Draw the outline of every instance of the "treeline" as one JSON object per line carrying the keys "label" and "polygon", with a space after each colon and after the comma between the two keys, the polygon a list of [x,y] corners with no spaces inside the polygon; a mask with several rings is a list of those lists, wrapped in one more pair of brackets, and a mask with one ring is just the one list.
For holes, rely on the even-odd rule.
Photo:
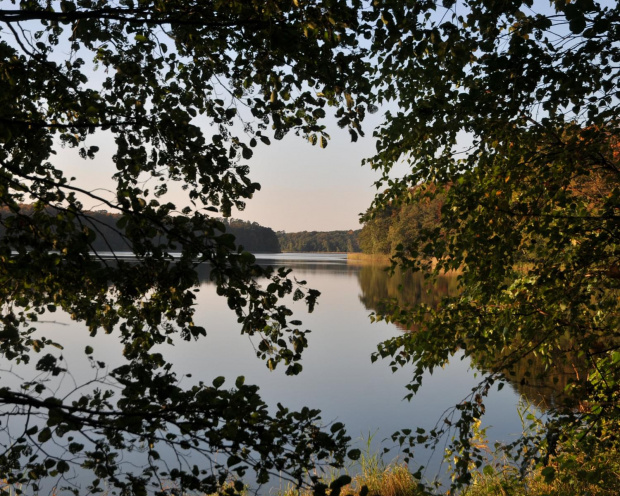
{"label": "treeline", "polygon": [[384,254],[389,255],[394,253],[398,245],[402,245],[406,248],[412,244],[420,235],[423,230],[437,229],[440,223],[441,210],[444,202],[444,197],[440,194],[435,195],[431,193],[426,197],[422,191],[411,191],[411,195],[420,195],[416,202],[410,203],[405,202],[397,206],[389,206],[379,211],[375,211],[373,217],[366,221],[359,235],[359,244],[362,252],[370,254]]}
{"label": "treeline", "polygon": [[293,233],[288,233],[281,231],[277,233],[277,235],[282,252],[360,252],[359,237],[360,230],[350,231],[334,231],[320,232],[314,231],[310,232],[306,231]]}
{"label": "treeline", "polygon": [[243,246],[245,250],[254,253],[281,253],[281,247],[278,237],[273,229],[262,226],[255,222],[251,222],[235,219],[221,219],[226,226],[226,231],[234,235],[236,239],[237,244]]}
{"label": "treeline", "polygon": [[[131,246],[126,236],[123,228],[118,227],[122,214],[112,213],[103,210],[85,212],[76,222],[81,224],[81,230],[95,234],[90,246],[95,251],[112,251],[116,252],[131,251]],[[277,253],[281,252],[277,234],[270,228],[264,227],[254,222],[249,222],[236,219],[219,219],[225,227],[226,232],[234,235],[237,244],[243,246],[244,249],[253,253]],[[14,232],[12,228],[30,223],[36,208],[30,204],[22,204],[17,215],[13,213],[6,207],[0,208],[0,237],[4,237],[8,233]],[[43,210],[49,216],[55,215],[55,208],[48,207]]]}

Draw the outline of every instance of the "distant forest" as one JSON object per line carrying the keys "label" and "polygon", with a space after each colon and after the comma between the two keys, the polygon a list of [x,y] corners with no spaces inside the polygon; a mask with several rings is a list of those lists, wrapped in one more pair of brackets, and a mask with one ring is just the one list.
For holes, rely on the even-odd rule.
{"label": "distant forest", "polygon": [[[124,229],[119,227],[120,214],[110,213],[104,210],[86,212],[88,220],[82,220],[83,230],[92,232],[96,236],[91,245],[94,251],[110,251],[119,252],[132,250],[124,235]],[[242,246],[246,250],[253,253],[277,253],[281,251],[276,233],[270,228],[264,227],[254,222],[250,222],[234,219],[218,219],[224,224],[227,232],[235,236],[237,244]],[[0,208],[0,237],[4,237],[7,232],[13,232],[12,226],[21,226],[36,214],[34,205],[22,204],[18,215],[12,214],[7,207]],[[48,208],[41,212],[37,212],[37,215],[45,214],[53,217],[53,209]]]}
{"label": "distant forest", "polygon": [[361,252],[358,238],[361,230],[350,231],[334,231],[320,232],[314,231],[310,232],[306,231],[293,233],[287,233],[280,230],[277,234],[282,252]]}
{"label": "distant forest", "polygon": [[221,219],[223,223],[227,226],[227,231],[235,236],[237,244],[243,246],[245,250],[255,253],[281,253],[281,247],[278,237],[273,229],[262,226],[255,222],[248,222],[236,219]]}
{"label": "distant forest", "polygon": [[389,206],[380,211],[375,212],[375,216],[364,224],[359,236],[359,242],[362,252],[370,254],[380,254],[393,255],[398,245],[408,246],[418,239],[423,230],[437,229],[440,224],[441,210],[444,203],[444,196],[438,195],[433,198],[424,198],[415,203],[406,203],[396,206]]}
{"label": "distant forest", "polygon": [[[381,213],[374,219],[366,223],[362,229],[333,231],[307,231],[288,233],[281,231],[276,233],[273,229],[255,223],[236,219],[219,219],[224,225],[227,232],[235,236],[236,243],[252,253],[309,252],[347,252],[390,253],[393,247],[413,233],[408,232],[418,223],[435,222],[437,210],[435,205],[432,209],[434,215],[423,214],[406,206]],[[121,214],[111,213],[104,210],[87,212],[89,221],[82,220],[84,229],[97,235],[91,245],[94,251],[131,251],[123,230],[119,225]],[[4,237],[8,229],[17,222],[22,224],[35,214],[35,207],[30,204],[21,204],[18,217],[11,214],[7,207],[0,208],[0,237]],[[53,215],[52,209],[47,208],[44,214]]]}

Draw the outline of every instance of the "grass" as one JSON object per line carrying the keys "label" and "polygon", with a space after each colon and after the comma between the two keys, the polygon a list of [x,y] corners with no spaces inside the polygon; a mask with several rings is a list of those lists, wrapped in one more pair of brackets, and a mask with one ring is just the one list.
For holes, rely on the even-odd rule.
{"label": "grass", "polygon": [[[555,459],[551,459],[546,467],[533,467],[523,478],[518,469],[501,458],[493,459],[479,471],[474,472],[471,485],[457,493],[457,496],[620,496],[620,454],[617,450],[603,451],[586,455],[566,444],[565,451],[560,453]],[[421,488],[419,482],[411,473],[406,464],[397,462],[386,464],[380,455],[371,453],[369,440],[367,452],[360,457],[350,484],[342,488],[339,496],[421,496],[429,494]],[[312,496],[312,491],[289,488],[285,490],[277,492],[277,496]],[[342,474],[334,472],[322,480],[327,486]],[[432,494],[448,494],[444,492],[437,492]]]}
{"label": "grass", "polygon": [[347,262],[351,264],[382,264],[389,265],[391,262],[391,256],[384,254],[370,254],[355,252],[348,252],[347,255]]}
{"label": "grass", "polygon": [[[600,466],[601,460],[590,462],[583,461],[572,473],[559,473],[553,481],[547,482],[541,469],[536,469],[522,479],[518,476],[518,471],[511,467],[505,467],[498,471],[474,474],[473,483],[467,488],[457,494],[460,496],[617,496],[620,492],[620,457],[616,455],[612,461],[607,455],[604,466]],[[378,464],[365,467],[360,474],[353,477],[351,483],[342,489],[340,496],[359,496],[364,486],[368,489],[367,496],[421,496],[425,493],[419,489],[418,482],[411,474],[406,465],[395,463],[386,465]],[[312,491],[299,491],[295,489],[289,489],[278,493],[278,496],[312,496]]]}
{"label": "grass", "polygon": [[[564,450],[545,467],[535,467],[522,478],[516,466],[510,464],[503,458],[496,458],[490,453],[491,460],[482,470],[474,472],[471,485],[454,496],[616,496],[620,494],[620,452],[616,450],[597,450],[587,456],[577,450],[575,446],[564,445]],[[372,436],[369,436],[365,452],[351,469],[351,482],[340,490],[339,496],[422,496],[430,494],[424,491],[405,463],[395,461],[387,464],[379,453],[373,453],[370,447]],[[290,486],[275,492],[270,490],[269,495],[282,496],[312,496],[312,490]],[[0,496],[16,494],[15,488],[0,479]],[[338,471],[324,475],[322,482],[328,486],[343,474]],[[235,493],[233,483],[229,482],[223,486],[217,494]],[[240,494],[249,495],[255,494],[246,487]],[[484,431],[480,431],[479,438],[484,438]],[[454,494],[438,492],[432,494]],[[179,494],[171,490],[169,494]]]}
{"label": "grass", "polygon": [[549,481],[545,477],[542,468],[535,469],[522,479],[514,469],[506,467],[501,471],[490,474],[477,473],[471,486],[461,492],[461,496],[570,496],[574,495],[593,496],[617,496],[620,492],[620,456],[615,452],[613,455],[608,454],[599,460],[587,460],[583,458],[570,469],[557,472],[555,478]]}
{"label": "grass", "polygon": [[[368,451],[360,457],[356,470],[357,474],[352,477],[351,483],[342,488],[339,496],[356,496],[360,494],[367,494],[367,496],[418,496],[422,494],[418,489],[418,482],[410,472],[406,464],[395,462],[386,464],[380,455]],[[312,496],[312,490],[299,490],[295,488],[288,488],[277,493],[278,496]],[[342,474],[336,473],[324,479],[324,483],[328,484]]]}
{"label": "grass", "polygon": [[[620,493],[620,453],[603,453],[593,458],[576,456],[571,465],[564,462],[564,470],[560,469],[561,464],[556,461],[550,465],[558,470],[554,479],[550,481],[546,479],[542,468],[534,469],[522,479],[515,467],[496,462],[483,471],[475,472],[471,486],[459,492],[458,496],[615,496]],[[340,496],[357,496],[365,494],[369,496],[422,496],[429,493],[423,492],[405,464],[396,462],[386,464],[379,455],[366,453],[360,459],[356,468],[357,474],[352,477],[352,482],[341,489]],[[290,487],[276,492],[276,496],[312,496],[312,491]],[[0,495],[13,495],[11,488],[0,483]],[[334,473],[324,478],[323,482],[327,485],[342,474]],[[232,484],[226,484],[218,494],[226,494],[226,489],[232,489]],[[240,494],[254,494],[246,489]]]}

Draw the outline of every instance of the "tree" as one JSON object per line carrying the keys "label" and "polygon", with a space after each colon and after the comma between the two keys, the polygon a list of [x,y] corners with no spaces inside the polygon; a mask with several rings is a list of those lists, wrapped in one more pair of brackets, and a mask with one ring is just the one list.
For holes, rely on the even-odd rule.
{"label": "tree", "polygon": [[418,240],[421,231],[435,228],[440,225],[440,215],[442,204],[443,194],[435,192],[435,188],[432,184],[418,185],[409,192],[408,196],[415,198],[415,202],[404,203],[400,202],[393,207],[390,205],[379,210],[375,208],[369,209],[360,237],[364,251],[370,253],[393,254],[398,249],[402,250]]}
{"label": "tree", "polygon": [[[619,4],[580,0],[543,5],[529,1],[398,2],[388,0],[374,3],[364,20],[377,26],[371,46],[377,64],[374,81],[377,104],[395,101],[398,109],[389,111],[383,125],[376,131],[378,153],[367,162],[385,173],[378,185],[386,189],[375,198],[374,209],[424,201],[425,193],[410,195],[412,186],[431,183],[446,193],[439,226],[422,230],[415,245],[401,249],[393,261],[412,270],[428,269],[428,256],[438,259],[435,275],[447,270],[460,270],[461,295],[446,299],[438,309],[422,306],[410,312],[396,306],[378,317],[420,327],[418,332],[402,335],[380,345],[378,356],[390,358],[393,366],[413,365],[412,394],[421,386],[423,372],[446,363],[458,353],[471,357],[484,374],[481,384],[434,431],[399,438],[408,453],[411,445],[436,443],[439,435],[454,432],[450,447],[455,460],[455,486],[470,482],[472,469],[484,464],[484,456],[472,441],[472,428],[484,412],[484,399],[494,386],[502,387],[520,361],[534,355],[543,358],[542,373],[552,375],[554,370],[585,360],[588,372],[574,377],[567,389],[573,401],[550,409],[543,430],[521,439],[505,451],[520,461],[523,470],[536,463],[547,478],[564,477],[563,468],[618,447],[620,376],[620,278],[620,173],[618,148]],[[401,161],[410,167],[403,180],[391,180],[388,172]],[[614,477],[601,477],[596,484],[617,484]]]}
{"label": "tree", "polygon": [[310,232],[304,231],[302,232],[292,233],[278,232],[278,238],[283,251],[294,252],[317,252],[321,251],[334,252],[352,252],[359,251],[358,240],[359,231],[344,231]]}
{"label": "tree", "polygon": [[[364,112],[365,65],[357,53],[358,1],[299,2],[295,0],[169,1],[28,0],[0,9],[0,205],[9,213],[1,218],[5,234],[0,241],[0,349],[5,364],[0,399],[3,410],[0,472],[9,484],[30,484],[28,491],[36,492],[42,480],[51,479],[58,488],[68,484],[64,476],[75,466],[93,473],[88,489],[143,495],[149,487],[162,492],[162,480],[178,486],[178,490],[217,491],[231,472],[241,477],[249,467],[256,471],[258,483],[279,472],[298,483],[315,463],[342,463],[347,438],[340,424],[326,432],[316,429],[317,410],[269,412],[254,387],[238,378],[233,389],[223,388],[224,379],[183,388],[170,363],[153,346],[204,337],[205,329],[192,318],[197,265],[208,261],[212,280],[237,316],[243,333],[261,335],[259,353],[273,367],[283,362],[289,375],[301,371],[299,360],[306,343],[305,332],[278,299],[289,294],[313,307],[318,292],[300,287],[284,270],[276,273],[255,265],[253,255],[238,249],[217,215],[229,215],[233,206],[240,208],[260,186],[250,180],[248,162],[254,148],[293,132],[325,147],[328,139],[322,120],[331,105],[340,124],[357,137]],[[124,347],[125,364],[108,372],[105,363],[92,359],[95,379],[61,397],[52,384],[66,375],[60,343],[36,334],[36,319],[59,308],[87,326],[91,334],[117,332]],[[114,142],[115,188],[110,196],[81,188],[54,157],[59,147],[77,150],[85,161],[99,154],[100,140]],[[136,261],[104,260],[93,246],[96,239],[105,241],[106,228],[82,206],[86,200],[118,216],[116,233],[133,251]],[[163,448],[179,451],[190,450],[200,456],[194,464],[161,462]],[[180,182],[187,196],[186,204],[176,206],[167,199],[168,185]],[[123,463],[121,452],[142,452],[144,464],[135,469]],[[4,380],[23,371],[36,374],[11,386]],[[256,283],[259,276],[272,279],[264,288]],[[90,345],[84,354],[94,357]]]}

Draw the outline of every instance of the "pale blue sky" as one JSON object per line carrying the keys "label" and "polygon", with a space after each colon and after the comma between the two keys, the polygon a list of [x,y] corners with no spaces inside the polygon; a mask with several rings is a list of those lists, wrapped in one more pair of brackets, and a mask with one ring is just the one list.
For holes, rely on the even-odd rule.
{"label": "pale blue sky", "polygon": [[[347,230],[360,228],[359,217],[370,205],[376,191],[373,184],[381,175],[367,167],[361,167],[362,159],[373,155],[375,150],[371,131],[380,121],[380,113],[367,117],[366,136],[352,144],[348,131],[340,129],[333,118],[327,118],[328,132],[332,138],[326,148],[322,149],[291,133],[280,141],[272,140],[270,147],[260,143],[254,150],[254,156],[249,161],[251,181],[260,183],[262,188],[248,203],[244,212],[233,211],[233,217],[256,222],[274,229],[290,232],[303,231]],[[68,176],[77,178],[72,184],[88,190],[97,190],[98,194],[113,201],[115,197],[111,177],[116,171],[112,158],[115,151],[115,144],[110,134],[99,133],[86,139],[86,146],[97,145],[101,149],[94,160],[82,160],[75,149],[57,149],[58,155],[51,160]],[[89,64],[93,54],[71,52],[67,42],[61,42],[51,57],[61,61],[70,55],[74,57],[80,54]],[[172,201],[180,209],[189,203],[180,187],[169,185],[171,194],[167,201]],[[97,87],[108,74],[101,68],[97,72],[91,67],[85,70],[92,86]],[[90,200],[83,199],[86,208],[97,209],[107,209],[105,205],[98,204]],[[209,135],[210,128],[205,123],[204,132]],[[41,27],[35,22],[32,27],[33,31]],[[9,43],[12,37],[3,31]]]}
{"label": "pale blue sky", "polygon": [[[259,144],[254,150],[254,155],[249,161],[251,179],[261,184],[262,189],[249,201],[244,212],[233,212],[233,217],[255,222],[272,228],[289,232],[310,231],[347,230],[360,228],[359,217],[369,206],[376,191],[373,183],[380,175],[367,166],[361,167],[362,158],[373,155],[374,143],[371,127],[379,122],[376,118],[368,122],[367,136],[352,144],[347,130],[341,130],[335,124],[328,129],[331,139],[327,147],[322,149],[291,133],[280,141],[273,140],[270,146]],[[97,189],[103,197],[113,198],[111,176],[116,172],[112,160],[115,145],[111,138],[91,137],[86,144],[98,144],[101,149],[94,160],[82,160],[75,150],[60,149],[53,161],[63,169],[67,176],[77,178],[73,184],[89,190]],[[180,188],[171,187],[170,200],[180,208],[187,202]],[[86,208],[107,208],[96,203],[84,201]]]}

